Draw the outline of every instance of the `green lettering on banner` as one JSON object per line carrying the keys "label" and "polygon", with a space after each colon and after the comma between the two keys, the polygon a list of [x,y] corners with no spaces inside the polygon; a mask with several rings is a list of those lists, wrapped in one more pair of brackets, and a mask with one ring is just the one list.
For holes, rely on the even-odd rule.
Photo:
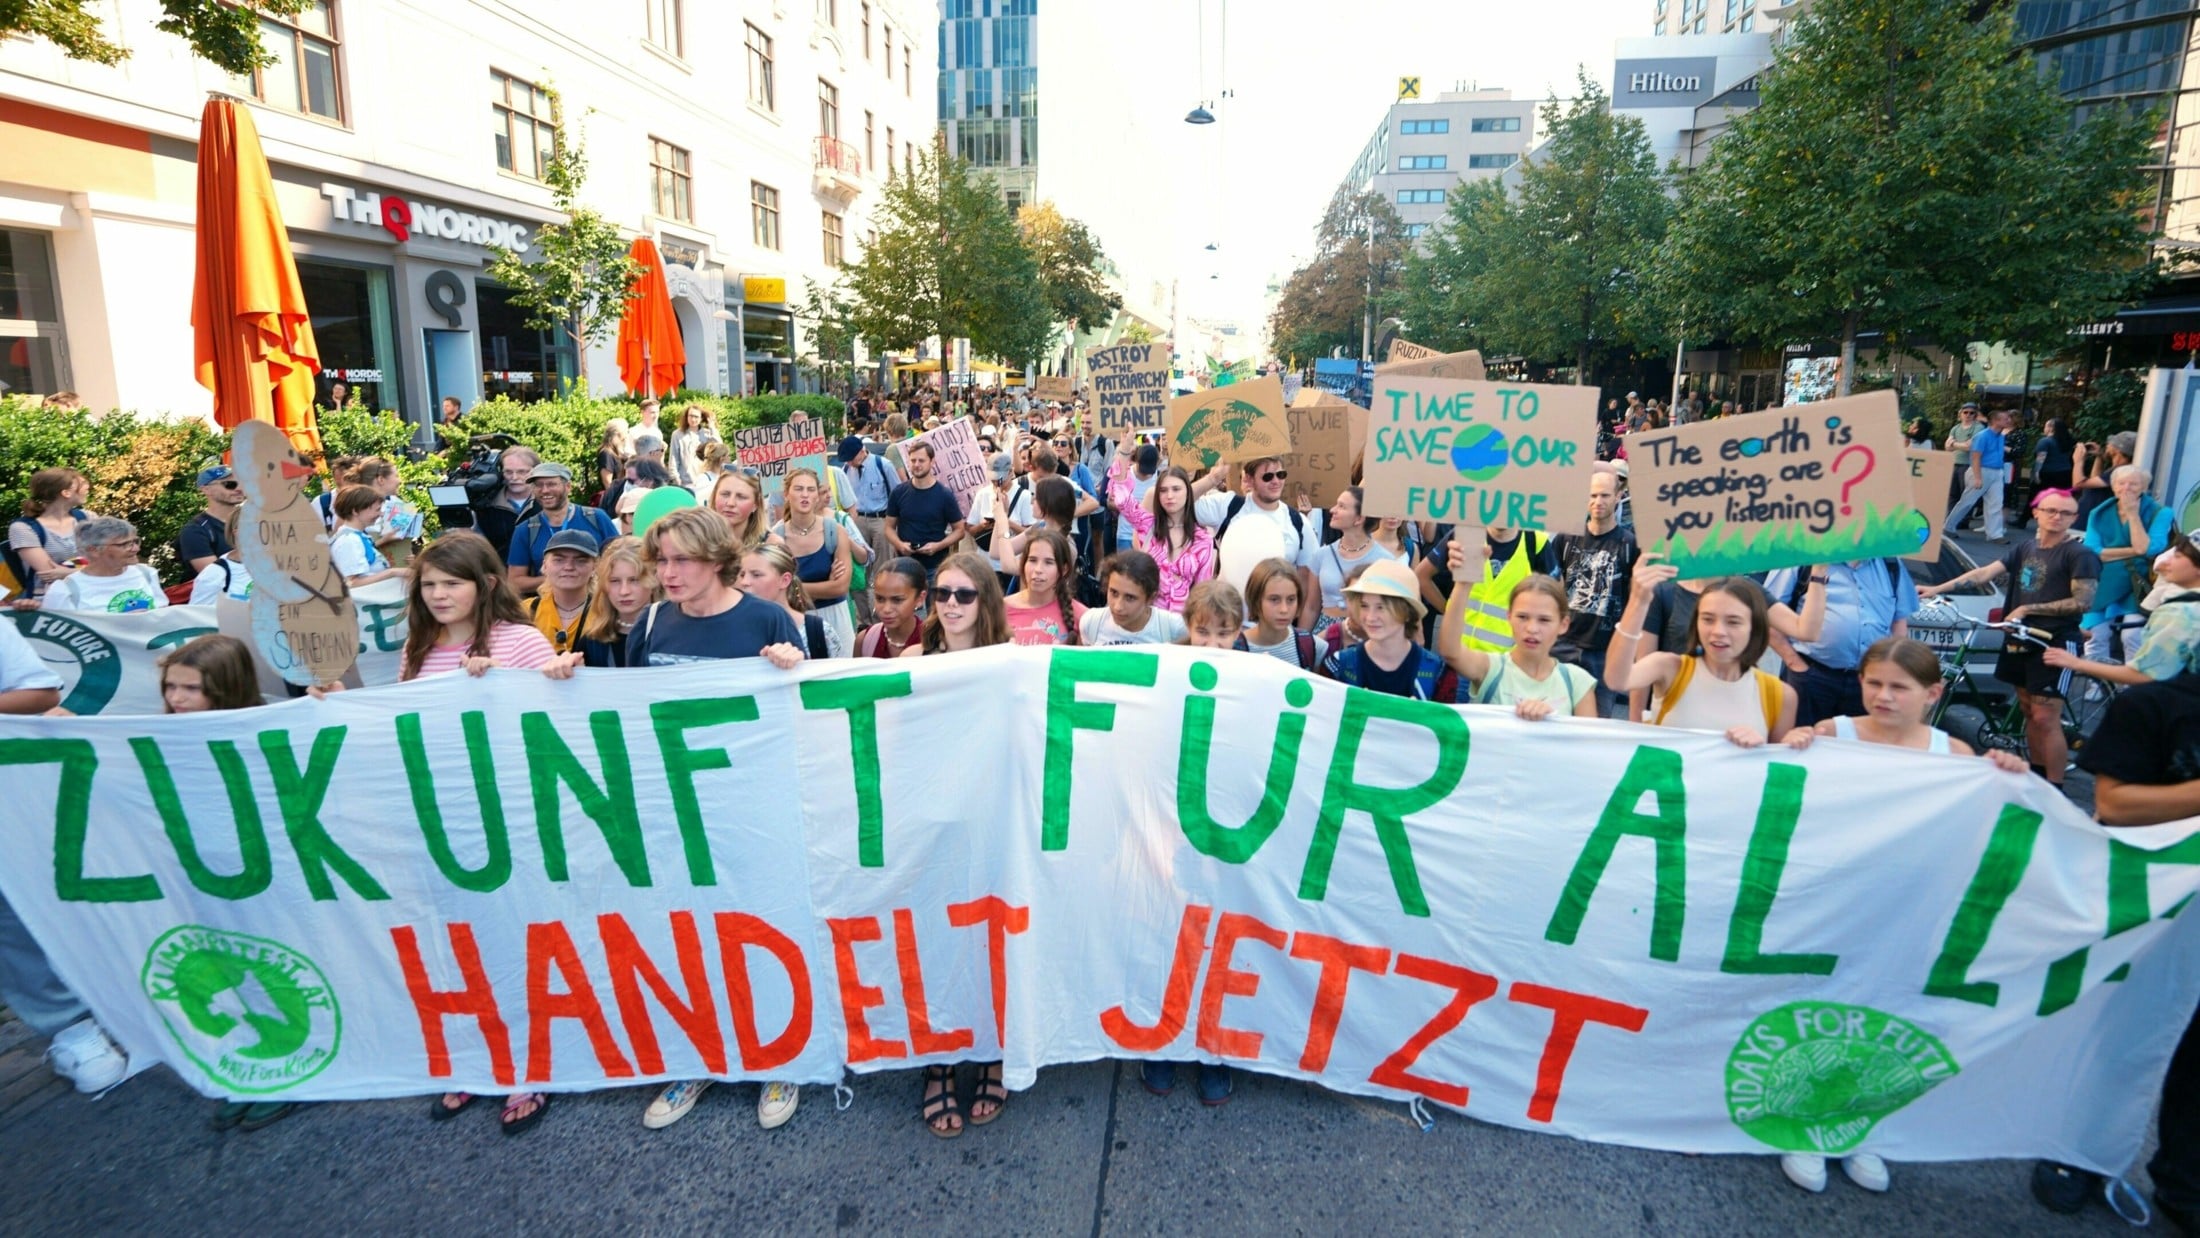
{"label": "green lettering on banner", "polygon": [[210,741],[208,746],[222,779],[233,812],[242,870],[233,876],[215,873],[204,861],[170,769],[158,742],[148,737],[134,737],[128,742],[139,763],[165,832],[192,885],[211,896],[233,901],[248,898],[268,890],[273,876],[269,846],[254,787],[234,741]]}
{"label": "green lettering on banner", "polygon": [[1079,684],[1094,683],[1150,688],[1157,682],[1159,660],[1155,655],[1056,646],[1049,657],[1042,827],[1042,851],[1057,851],[1067,849],[1072,798],[1073,740],[1076,728],[1107,732],[1114,728],[1116,706],[1111,703],[1078,701]]}
{"label": "green lettering on banner", "polygon": [[800,685],[800,700],[805,710],[845,710],[848,714],[852,771],[857,804],[858,856],[860,867],[884,867],[882,775],[877,725],[877,702],[911,695],[913,691],[908,671],[822,680],[807,680]]}
{"label": "green lettering on banner", "polygon": [[1806,776],[1804,767],[1776,761],[1768,766],[1760,808],[1744,859],[1740,888],[1730,923],[1729,934],[1721,971],[1731,974],[1779,974],[1832,975],[1838,956],[1828,953],[1763,953],[1761,948],[1765,924],[1777,896],[1799,818]]}
{"label": "green lettering on banner", "polygon": [[54,864],[56,897],[64,901],[99,902],[153,901],[163,897],[156,878],[149,874],[123,878],[85,876],[84,868],[92,785],[100,762],[92,743],[81,739],[0,739],[0,766],[57,764],[61,766],[54,821]]}
{"label": "green lettering on banner", "polygon": [[[1339,737],[1328,771],[1322,805],[1297,896],[1305,901],[1321,901],[1325,896],[1345,816],[1354,810],[1369,814],[1403,910],[1410,915],[1427,917],[1432,913],[1420,885],[1403,819],[1443,800],[1457,787],[1467,764],[1470,736],[1463,716],[1450,708],[1355,688],[1347,690]],[[1354,767],[1368,724],[1376,719],[1420,726],[1434,732],[1439,754],[1435,768],[1423,782],[1404,788],[1374,787],[1356,781]]]}
{"label": "green lettering on banner", "polygon": [[[1570,945],[1575,942],[1589,905],[1620,840],[1629,834],[1649,838],[1654,843],[1656,889],[1649,956],[1662,961],[1678,961],[1685,918],[1686,836],[1686,795],[1682,758],[1677,751],[1645,745],[1636,750],[1574,866],[1545,933],[1546,940]],[[1635,811],[1643,795],[1654,796],[1657,807],[1650,815]]]}
{"label": "green lettering on banner", "polygon": [[479,806],[486,855],[480,868],[468,868],[457,858],[448,834],[427,756],[418,713],[402,714],[396,720],[396,731],[415,814],[434,863],[445,878],[461,889],[485,894],[499,889],[512,875],[512,861],[508,830],[483,711],[465,711],[461,717],[476,800]]}
{"label": "green lettering on banner", "polygon": [[318,818],[348,728],[337,726],[318,730],[309,753],[307,769],[300,774],[287,732],[267,730],[258,735],[259,746],[269,765],[285,829],[312,897],[318,901],[333,901],[337,897],[327,871],[331,869],[359,896],[370,901],[387,900],[391,896],[359,863],[334,842]]}
{"label": "green lettering on banner", "polygon": [[[1214,819],[1209,808],[1210,753],[1216,702],[1211,696],[1187,696],[1180,737],[1177,800],[1179,821],[1186,838],[1197,851],[1228,863],[1242,864],[1251,858],[1283,822],[1295,778],[1307,716],[1291,711],[1280,718],[1261,802],[1242,827],[1225,827]],[[1313,700],[1313,686],[1304,679],[1293,679],[1285,689],[1286,703],[1301,710]],[[1213,689],[1218,679],[1214,665],[1197,661],[1190,669],[1191,682],[1201,693]]]}
{"label": "green lettering on banner", "polygon": [[[2106,937],[2112,937],[2150,922],[2154,918],[2147,871],[2156,864],[2200,865],[2200,834],[2154,852],[2109,839]],[[2082,947],[2049,966],[2036,1012],[2044,1018],[2072,1005],[2081,994],[2090,949]],[[2175,915],[2182,903],[2165,912],[2165,918]]]}
{"label": "green lettering on banner", "polygon": [[722,748],[691,749],[684,738],[687,730],[726,724],[756,721],[761,714],[753,696],[665,701],[651,704],[650,715],[667,778],[690,880],[695,886],[715,886],[715,871],[693,776],[700,772],[732,768],[731,756]]}
{"label": "green lettering on banner", "polygon": [[1925,995],[1952,998],[1988,1006],[1998,1005],[2000,986],[1992,982],[1970,982],[1965,979],[1984,947],[1996,919],[2019,884],[2031,858],[2043,816],[2018,804],[2005,804],[1945,938],[1941,952],[1931,966],[1924,990]]}
{"label": "green lettering on banner", "polygon": [[548,877],[554,881],[569,881],[566,845],[562,830],[559,783],[569,786],[583,814],[596,824],[612,857],[632,887],[651,887],[647,856],[635,805],[633,778],[617,710],[593,711],[588,723],[604,773],[604,786],[599,786],[565,742],[546,712],[523,713],[521,724],[537,827]]}

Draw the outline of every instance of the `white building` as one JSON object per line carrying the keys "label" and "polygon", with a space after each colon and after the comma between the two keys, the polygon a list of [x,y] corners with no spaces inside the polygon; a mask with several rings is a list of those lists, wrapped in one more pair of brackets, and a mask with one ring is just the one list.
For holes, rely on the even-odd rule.
{"label": "white building", "polygon": [[1772,65],[1774,34],[1763,30],[1745,33],[1681,34],[1616,40],[1610,104],[1614,113],[1640,118],[1662,168],[1677,160],[1691,170],[1705,160],[1712,142],[1730,127],[1734,119],[1758,105],[1759,75]]}
{"label": "white building", "polygon": [[1377,193],[1393,204],[1411,237],[1419,237],[1446,214],[1450,195],[1459,184],[1500,176],[1536,144],[1539,100],[1514,100],[1509,90],[1462,87],[1430,99],[1404,99],[1392,104],[1345,178],[1343,188],[1352,194]]}
{"label": "white building", "polygon": [[[68,60],[45,41],[14,39],[0,45],[0,338],[0,383],[26,391],[77,390],[88,405],[197,416],[211,407],[191,371],[194,167],[199,111],[212,90],[251,99],[322,352],[321,396],[340,380],[371,405],[427,421],[443,395],[548,394],[579,368],[563,337],[532,330],[483,268],[496,241],[526,241],[552,214],[537,162],[555,122],[583,136],[590,169],[583,200],[631,234],[653,237],[663,253],[688,356],[687,386],[720,392],[792,389],[803,345],[789,311],[806,286],[859,256],[884,180],[933,138],[937,9],[915,0],[682,0],[405,3],[401,0],[315,0],[296,22],[263,21],[263,41],[279,62],[248,80],[233,79],[157,29],[157,0],[118,0],[95,7],[132,56],[115,68]],[[608,342],[588,353],[589,386],[602,393],[621,390]],[[553,117],[546,87],[563,101]]]}

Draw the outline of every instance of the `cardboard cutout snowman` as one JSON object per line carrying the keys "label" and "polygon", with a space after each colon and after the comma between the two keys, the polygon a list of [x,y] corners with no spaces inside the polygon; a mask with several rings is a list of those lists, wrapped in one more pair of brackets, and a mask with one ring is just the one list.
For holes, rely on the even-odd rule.
{"label": "cardboard cutout snowman", "polygon": [[302,492],[303,481],[315,471],[281,431],[267,422],[251,421],[237,427],[232,436],[233,469],[246,497],[240,520],[240,552],[255,583],[251,604],[253,638],[261,653],[288,683],[305,686],[338,681],[353,667],[358,651],[358,624],[347,583],[331,557],[329,536],[319,516]]}

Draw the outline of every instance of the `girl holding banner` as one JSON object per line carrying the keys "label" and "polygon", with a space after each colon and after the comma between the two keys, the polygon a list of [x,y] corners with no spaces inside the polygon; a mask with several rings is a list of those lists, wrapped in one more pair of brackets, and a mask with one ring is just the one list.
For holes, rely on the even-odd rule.
{"label": "girl holding banner", "polygon": [[1022,557],[1021,589],[1004,600],[1006,619],[1014,644],[1038,646],[1080,643],[1079,627],[1087,608],[1072,596],[1077,557],[1068,539],[1051,527],[1034,531]]}

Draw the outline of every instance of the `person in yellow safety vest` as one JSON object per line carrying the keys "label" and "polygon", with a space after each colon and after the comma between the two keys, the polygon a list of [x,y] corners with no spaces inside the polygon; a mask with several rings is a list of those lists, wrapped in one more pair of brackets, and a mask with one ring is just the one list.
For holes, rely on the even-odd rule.
{"label": "person in yellow safety vest", "polygon": [[[1505,527],[1490,527],[1486,532],[1479,580],[1467,594],[1462,643],[1466,648],[1489,653],[1509,652],[1513,641],[1508,609],[1513,590],[1523,578],[1534,573],[1552,575],[1557,568],[1548,535],[1533,531],[1518,533]],[[1449,546],[1434,546],[1426,558],[1441,562]]]}

